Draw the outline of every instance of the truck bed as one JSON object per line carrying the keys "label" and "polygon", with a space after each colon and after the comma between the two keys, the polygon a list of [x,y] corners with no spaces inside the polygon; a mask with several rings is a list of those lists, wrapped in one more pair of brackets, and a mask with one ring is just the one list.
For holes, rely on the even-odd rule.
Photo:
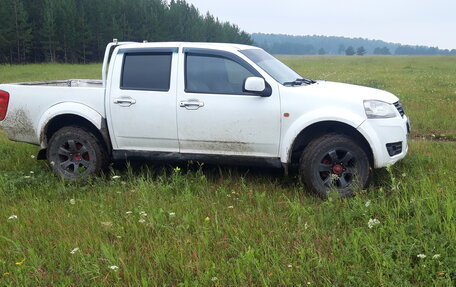
{"label": "truck bed", "polygon": [[10,95],[9,107],[4,121],[0,122],[0,127],[3,128],[8,138],[15,141],[21,141],[38,145],[40,144],[40,134],[41,130],[46,123],[46,118],[52,118],[52,114],[59,114],[76,110],[81,112],[81,116],[86,116],[87,110],[91,110],[105,118],[104,99],[105,91],[101,80],[83,79],[70,79],[68,80],[61,80],[41,82],[28,82],[8,84],[1,84],[0,89],[9,93]]}

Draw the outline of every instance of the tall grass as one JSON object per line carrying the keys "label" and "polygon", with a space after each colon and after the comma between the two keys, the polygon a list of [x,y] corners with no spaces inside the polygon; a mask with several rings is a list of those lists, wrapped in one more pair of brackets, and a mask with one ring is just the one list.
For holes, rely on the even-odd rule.
{"label": "tall grass", "polygon": [[[295,175],[286,177],[278,170],[209,166],[194,163],[177,165],[146,165],[134,163],[125,167],[120,163],[107,174],[85,184],[61,181],[52,175],[46,163],[35,159],[37,147],[8,141],[0,132],[0,286],[312,286],[454,286],[456,265],[455,185],[454,160],[456,156],[456,142],[446,142],[413,140],[410,145],[410,154],[402,161],[388,169],[377,171],[371,188],[350,199],[331,198],[323,201],[305,192]],[[384,68],[384,63],[393,60],[378,58],[335,59],[333,64],[326,63],[333,58],[295,58],[300,68],[311,66],[316,76],[320,62],[320,73],[333,73],[332,81],[344,70],[350,71],[352,78],[367,79],[364,69],[347,69],[359,60],[375,74]],[[416,133],[450,132],[452,127],[440,119],[428,118],[437,125],[428,131],[431,125],[415,128]],[[14,82],[30,80],[16,71],[28,66],[0,67],[2,76]],[[50,65],[48,70],[55,70],[54,79],[79,66]],[[409,106],[408,113],[417,117],[425,113],[411,108],[415,96],[413,92],[403,100]],[[417,67],[426,66],[430,58],[417,58]],[[84,71],[77,77],[92,78],[91,71]],[[437,71],[447,63],[436,61]],[[398,80],[393,89],[405,89]],[[17,75],[14,80],[8,76],[10,70]],[[441,112],[440,117],[452,117]],[[404,57],[396,61],[409,61]],[[452,93],[448,87],[444,93]]]}

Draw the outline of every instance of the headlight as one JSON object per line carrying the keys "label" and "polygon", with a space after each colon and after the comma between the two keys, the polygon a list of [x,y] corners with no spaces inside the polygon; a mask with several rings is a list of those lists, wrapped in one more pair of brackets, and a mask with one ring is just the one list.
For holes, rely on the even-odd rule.
{"label": "headlight", "polygon": [[384,102],[376,100],[367,100],[365,101],[364,102],[364,106],[366,114],[369,119],[388,118],[396,117],[397,113],[396,109],[393,104],[391,104]]}

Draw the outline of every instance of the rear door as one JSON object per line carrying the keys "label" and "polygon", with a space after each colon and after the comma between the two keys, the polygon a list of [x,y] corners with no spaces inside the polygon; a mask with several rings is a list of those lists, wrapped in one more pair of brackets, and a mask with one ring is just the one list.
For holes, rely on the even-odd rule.
{"label": "rear door", "polygon": [[133,150],[177,152],[179,148],[177,138],[176,107],[177,48],[166,48],[130,49],[120,50],[115,60],[109,92],[108,115],[108,121],[114,149],[119,150]]}
{"label": "rear door", "polygon": [[244,60],[235,54],[219,50],[191,48],[183,48],[184,65],[180,66],[180,75],[185,81],[179,81],[177,117],[180,152],[185,153],[231,155],[266,157],[277,157],[280,133],[280,104],[277,86],[272,86],[272,96],[264,97],[243,91],[245,78],[254,76],[261,77],[260,73]]}

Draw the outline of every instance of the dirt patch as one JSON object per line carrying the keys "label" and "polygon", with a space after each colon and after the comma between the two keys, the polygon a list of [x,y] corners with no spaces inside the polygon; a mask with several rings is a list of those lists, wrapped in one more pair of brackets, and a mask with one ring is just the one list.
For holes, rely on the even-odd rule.
{"label": "dirt patch", "polygon": [[36,137],[32,122],[28,116],[25,110],[21,109],[17,109],[8,113],[6,118],[2,124],[4,129],[7,135],[11,140],[28,142],[31,143],[36,143]]}
{"label": "dirt patch", "polygon": [[216,141],[185,141],[183,145],[185,150],[186,149],[205,150],[209,150],[224,151],[228,153],[233,152],[237,153],[241,153],[252,152],[253,148],[249,144],[244,142]]}

